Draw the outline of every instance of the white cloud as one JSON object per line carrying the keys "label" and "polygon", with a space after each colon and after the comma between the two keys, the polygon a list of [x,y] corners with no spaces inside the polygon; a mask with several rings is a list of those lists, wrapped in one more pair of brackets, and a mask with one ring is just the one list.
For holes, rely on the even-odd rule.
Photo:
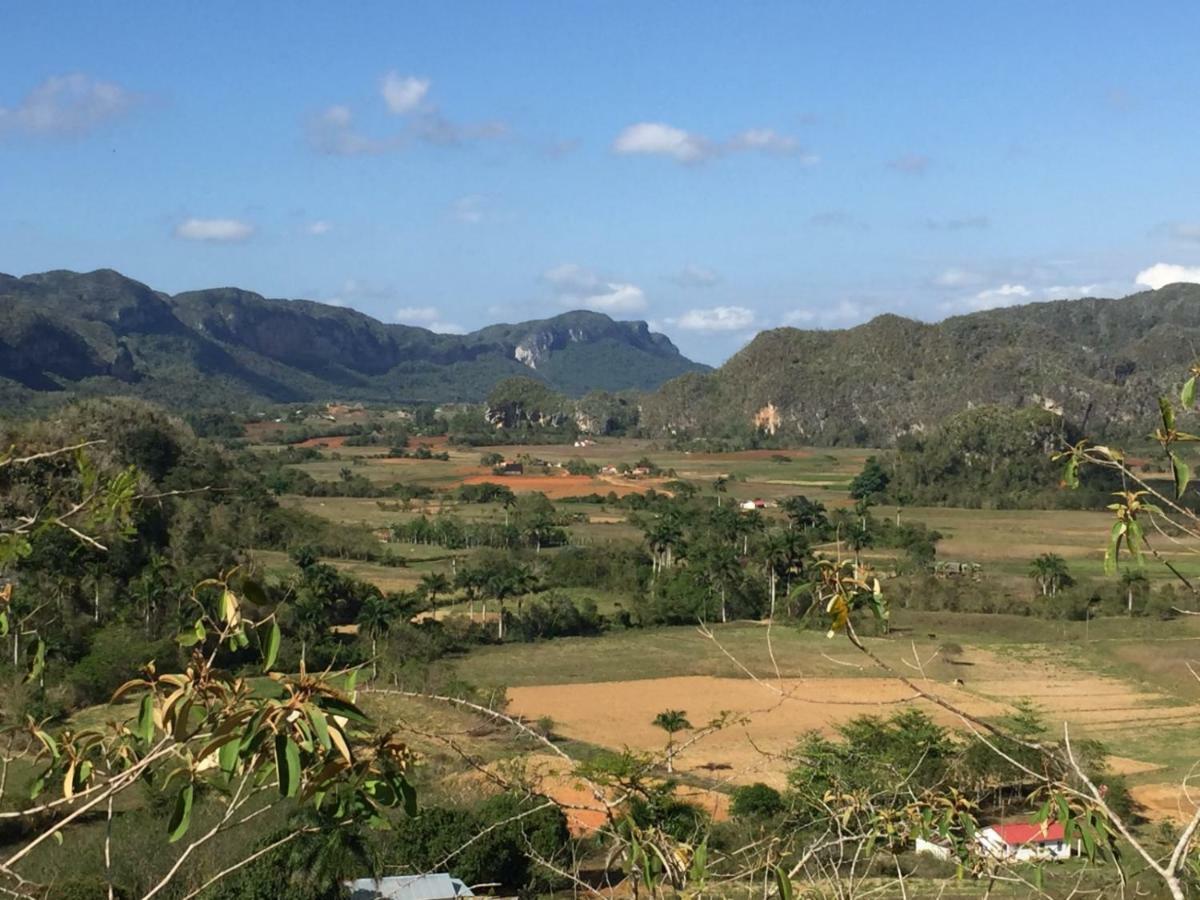
{"label": "white cloud", "polygon": [[420,307],[408,306],[398,308],[395,312],[393,317],[396,322],[408,325],[417,326],[439,333],[448,334],[461,334],[466,333],[465,329],[458,324],[442,321],[440,312],[436,307],[428,306]]}
{"label": "white cloud", "polygon": [[1051,285],[1042,289],[1043,295],[1048,299],[1072,299],[1090,296],[1094,295],[1101,286],[1098,284],[1084,284],[1080,285]]}
{"label": "white cloud", "polygon": [[619,154],[632,155],[657,155],[668,156],[682,163],[697,163],[708,157],[714,151],[709,142],[703,137],[663,123],[637,123],[626,128],[618,135],[613,144],[613,150]]}
{"label": "white cloud", "polygon": [[431,83],[429,79],[410,76],[401,76],[395,70],[387,72],[381,81],[381,92],[388,109],[395,114],[406,114],[418,108],[428,93]]}
{"label": "white cloud", "polygon": [[969,270],[958,268],[948,268],[933,278],[935,284],[942,287],[962,287],[981,283],[983,279],[980,274]]}
{"label": "white cloud", "polygon": [[750,151],[795,157],[806,165],[814,165],[820,160],[817,156],[802,152],[796,140],[768,128],[748,129],[723,142],[713,140],[703,135],[660,122],[642,122],[627,127],[618,134],[611,147],[615,153],[626,155],[653,155],[669,157],[680,163],[697,164],[722,154]]}
{"label": "white cloud", "polygon": [[1135,283],[1156,290],[1172,283],[1200,283],[1200,266],[1188,266],[1164,263],[1158,263],[1137,273]]}
{"label": "white cloud", "polygon": [[831,305],[823,305],[820,309],[799,308],[786,312],[783,317],[783,324],[794,326],[837,327],[859,323],[873,315],[876,309],[873,305],[851,299],[844,298]]}
{"label": "white cloud", "polygon": [[737,149],[743,149],[758,150],[775,153],[791,153],[798,149],[797,141],[791,137],[780,134],[769,128],[747,129],[736,136],[730,141],[730,147]]}
{"label": "white cloud", "polygon": [[175,237],[187,240],[221,243],[241,242],[252,236],[255,230],[252,224],[237,219],[219,218],[208,219],[196,218],[188,218],[176,225],[173,233]]}
{"label": "white cloud", "polygon": [[325,220],[317,220],[307,224],[305,229],[308,234],[314,236],[320,236],[328,233],[332,228],[332,224]]}
{"label": "white cloud", "polygon": [[374,154],[401,145],[399,139],[379,140],[362,134],[355,129],[353,112],[343,104],[327,107],[308,122],[308,138],[311,146],[319,152],[331,155],[348,156]]}
{"label": "white cloud", "polygon": [[542,277],[551,287],[564,305],[580,308],[586,308],[608,313],[625,313],[641,310],[646,307],[646,298],[643,290],[636,284],[604,277],[593,271],[573,263],[566,263],[547,270]]}
{"label": "white cloud", "polygon": [[679,328],[696,331],[719,332],[737,331],[748,328],[755,322],[755,316],[752,310],[739,306],[719,306],[705,309],[691,309],[673,321]]}
{"label": "white cloud", "polygon": [[949,310],[962,309],[969,311],[978,311],[1008,306],[1017,305],[1029,299],[1034,293],[1023,284],[1013,284],[1005,283],[998,287],[984,290],[972,296],[956,302],[949,302],[943,305],[943,309]]}
{"label": "white cloud", "polygon": [[77,73],[49,77],[30,91],[18,106],[0,108],[0,132],[13,131],[34,135],[82,135],[126,113],[137,101],[137,96],[115,83],[96,80],[86,75]]}
{"label": "white cloud", "polygon": [[713,287],[722,281],[721,275],[713,269],[704,266],[688,264],[671,279],[681,287],[690,288],[700,288]]}

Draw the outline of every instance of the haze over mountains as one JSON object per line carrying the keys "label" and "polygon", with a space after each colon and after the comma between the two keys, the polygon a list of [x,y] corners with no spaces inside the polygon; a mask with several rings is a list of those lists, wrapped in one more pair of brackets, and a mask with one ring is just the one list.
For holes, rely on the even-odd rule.
{"label": "haze over mountains", "polygon": [[381,401],[481,401],[498,381],[513,375],[528,375],[571,397],[595,390],[641,390],[640,430],[651,435],[709,436],[752,427],[799,442],[886,444],[975,404],[1038,405],[1061,412],[1092,434],[1125,433],[1142,427],[1158,395],[1178,383],[1200,348],[1200,285],[1178,284],[1116,300],[1085,298],[995,309],[928,324],[886,314],[852,329],[809,331],[785,327],[763,332],[716,371],[684,358],[668,337],[650,331],[645,322],[619,322],[599,313],[579,311],[517,325],[493,325],[467,335],[440,335],[417,327],[383,323],[354,310],[301,300],[274,300],[232,287],[166,295],[108,269],[86,274],[58,271],[16,278],[0,274],[0,402],[8,406],[81,394],[132,393],[178,407],[353,399]]}
{"label": "haze over mountains", "polygon": [[233,287],[196,291],[170,296],[108,269],[84,274],[56,271],[16,278],[0,274],[0,398],[10,405],[44,393],[132,393],[172,405],[208,406],[254,402],[294,402],[335,398],[384,401],[466,401],[482,399],[497,381],[519,373],[539,378],[556,390],[575,396],[591,390],[653,389],[674,376],[707,368],[684,358],[666,336],[651,332],[645,322],[619,322],[599,313],[579,311],[515,325],[494,325],[467,335],[438,334],[422,328],[381,322],[354,310],[303,300],[275,300]]}

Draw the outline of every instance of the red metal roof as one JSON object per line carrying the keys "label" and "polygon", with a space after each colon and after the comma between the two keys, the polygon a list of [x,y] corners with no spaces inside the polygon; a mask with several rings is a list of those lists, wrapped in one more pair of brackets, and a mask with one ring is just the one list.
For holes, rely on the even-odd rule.
{"label": "red metal roof", "polygon": [[1007,845],[1021,845],[1029,843],[1039,843],[1063,841],[1065,834],[1063,824],[1058,822],[1038,823],[1019,823],[999,824],[990,826]]}

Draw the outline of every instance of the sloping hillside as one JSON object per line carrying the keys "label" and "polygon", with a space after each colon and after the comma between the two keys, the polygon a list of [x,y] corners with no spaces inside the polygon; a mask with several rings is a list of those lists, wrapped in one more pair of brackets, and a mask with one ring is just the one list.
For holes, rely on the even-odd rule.
{"label": "sloping hillside", "polygon": [[334,397],[367,400],[481,400],[501,378],[519,374],[541,379],[554,389],[574,396],[593,390],[654,389],[673,376],[706,368],[685,359],[665,335],[651,333],[644,322],[617,322],[602,314],[581,311],[514,325],[495,325],[469,335],[441,335],[421,328],[383,323],[356,311],[303,300],[275,300],[233,287],[165,295],[109,269],[83,274],[60,270],[18,278],[0,274],[0,403],[8,406],[68,394],[133,393],[173,405],[203,405],[316,400]]}
{"label": "sloping hillside", "polygon": [[974,405],[1040,406],[1062,412],[1090,435],[1143,432],[1160,393],[1181,382],[1187,367],[1200,356],[1200,285],[1179,284],[1118,299],[1085,299],[1032,304],[964,315],[931,325],[888,314],[848,330],[812,331],[784,328],[763,332],[714,373],[689,374],[670,382],[643,403],[641,425],[652,434],[710,435],[753,426],[803,442],[888,444],[907,431],[926,429],[952,414]]}

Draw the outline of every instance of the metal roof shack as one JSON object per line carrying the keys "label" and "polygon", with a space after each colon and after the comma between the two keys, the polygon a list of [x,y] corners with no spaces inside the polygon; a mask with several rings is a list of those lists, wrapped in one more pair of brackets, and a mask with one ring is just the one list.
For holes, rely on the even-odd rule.
{"label": "metal roof shack", "polygon": [[345,886],[350,890],[351,900],[456,900],[461,897],[471,897],[475,896],[469,887],[461,880],[445,873],[393,876],[376,879],[366,878],[345,882]]}

